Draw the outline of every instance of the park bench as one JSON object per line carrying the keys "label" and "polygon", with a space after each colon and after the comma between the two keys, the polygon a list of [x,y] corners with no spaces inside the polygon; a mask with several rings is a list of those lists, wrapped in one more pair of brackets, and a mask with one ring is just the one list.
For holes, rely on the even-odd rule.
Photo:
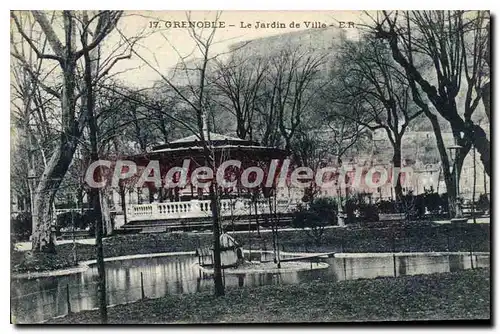
{"label": "park bench", "polygon": [[464,216],[473,217],[471,216],[476,216],[476,217],[484,215],[486,213],[482,210],[478,210],[477,207],[475,208],[474,209],[471,203],[467,203],[462,205],[462,212]]}

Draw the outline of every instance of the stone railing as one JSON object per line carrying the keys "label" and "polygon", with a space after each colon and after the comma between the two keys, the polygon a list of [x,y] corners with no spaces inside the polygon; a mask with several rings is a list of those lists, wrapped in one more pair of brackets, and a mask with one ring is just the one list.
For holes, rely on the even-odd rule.
{"label": "stone railing", "polygon": [[[211,217],[210,200],[190,200],[192,201],[180,202],[150,203],[151,204],[132,204],[127,207],[127,221],[131,222],[134,221],[159,220],[197,218]],[[233,200],[225,199],[220,201],[220,213],[222,217],[253,215],[255,214],[255,203],[246,199],[241,199]],[[296,207],[288,201],[280,200],[277,206],[277,212],[282,213],[289,213]],[[262,200],[257,202],[257,214],[261,215],[270,213],[269,206],[267,201]]]}

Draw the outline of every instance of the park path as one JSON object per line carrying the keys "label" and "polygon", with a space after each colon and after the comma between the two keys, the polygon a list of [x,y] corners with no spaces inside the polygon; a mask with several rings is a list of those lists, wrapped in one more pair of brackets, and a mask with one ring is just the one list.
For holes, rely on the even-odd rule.
{"label": "park path", "polygon": [[[29,242],[19,242],[15,244],[15,246],[16,250],[21,251],[27,251],[31,250],[32,246],[32,243],[28,241]],[[86,239],[81,239],[75,240],[75,242],[80,244],[95,245],[95,238],[88,238]],[[57,240],[55,245],[68,244],[73,243],[73,241],[71,240]]]}

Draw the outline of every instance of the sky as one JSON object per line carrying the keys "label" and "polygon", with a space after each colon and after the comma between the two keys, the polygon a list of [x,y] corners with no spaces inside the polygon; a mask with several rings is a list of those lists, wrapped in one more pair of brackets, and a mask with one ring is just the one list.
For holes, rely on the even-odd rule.
{"label": "sky", "polygon": [[[118,31],[107,42],[109,46],[119,42],[121,35],[131,37],[139,35],[143,36],[134,47],[135,53],[130,60],[121,61],[115,65],[113,72],[118,73],[118,78],[131,85],[138,87],[150,87],[153,83],[161,78],[157,71],[165,75],[184,57],[192,58],[200,56],[195,44],[186,28],[167,27],[170,23],[187,21],[187,11],[126,11],[118,26]],[[354,34],[359,34],[359,27],[355,26],[369,21],[368,15],[361,11],[227,11],[221,13],[219,20],[225,26],[217,28],[211,54],[214,55],[227,52],[229,46],[235,43],[245,41],[307,29],[313,25],[318,26],[325,24],[327,28],[337,29],[341,27],[346,30],[347,35]],[[208,12],[196,11],[191,13],[191,21],[214,21],[217,12]],[[211,29],[198,29],[197,31],[205,36],[209,33]],[[284,24],[285,28],[276,28],[272,26],[273,21],[277,24]],[[264,23],[266,27],[254,28],[257,22]],[[307,28],[305,22],[312,22]],[[251,25],[248,29],[241,26]],[[151,64],[146,66],[144,60]]]}

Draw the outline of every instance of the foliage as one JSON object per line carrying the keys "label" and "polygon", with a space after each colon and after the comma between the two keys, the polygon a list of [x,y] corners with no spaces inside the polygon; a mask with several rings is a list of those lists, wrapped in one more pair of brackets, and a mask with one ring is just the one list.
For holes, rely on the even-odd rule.
{"label": "foliage", "polygon": [[[409,194],[404,196],[398,207],[399,211],[407,214],[407,220],[413,220],[431,217],[438,218],[438,217],[447,218],[448,214],[448,197],[446,193],[440,195],[433,192],[426,192],[426,193],[418,195]],[[429,215],[426,215],[426,208],[429,213]]]}
{"label": "foliage", "polygon": [[[420,202],[418,206],[421,210],[427,209],[431,214],[436,215],[442,214],[444,212],[448,212],[448,197],[446,193],[440,195],[434,192],[427,192],[417,196],[417,202]],[[423,216],[422,212],[419,216]]]}
{"label": "foliage", "polygon": [[82,224],[83,218],[82,220],[82,215],[78,212],[71,211],[69,212],[65,212],[58,215],[56,221],[56,228],[58,232],[62,229],[70,229],[70,230],[74,227],[75,229],[79,229]]}
{"label": "foliage", "polygon": [[376,205],[366,202],[366,194],[356,194],[356,195],[347,199],[346,204],[347,223],[353,224],[354,223],[362,223],[375,222],[379,220],[378,209]]}
{"label": "foliage", "polygon": [[24,241],[29,240],[29,236],[31,235],[32,229],[32,218],[30,212],[21,212],[21,213],[11,216],[11,233],[14,239],[18,241]]}
{"label": "foliage", "polygon": [[417,205],[417,196],[414,196],[412,192],[409,192],[409,193],[401,197],[401,201],[397,202],[398,211],[405,214],[405,221],[408,222],[417,217],[419,212],[422,208],[421,207]]}
{"label": "foliage", "polygon": [[318,245],[320,245],[322,241],[322,237],[326,226],[335,224],[337,220],[337,204],[334,199],[325,197],[314,199],[308,206],[300,205],[292,219],[292,226],[300,228]]}
{"label": "foliage", "polygon": [[74,226],[76,230],[80,230],[89,229],[89,236],[92,236],[94,234],[95,220],[93,210],[86,210],[83,214],[75,211],[65,212],[58,215],[56,221],[56,227],[58,235],[62,229],[71,230]]}
{"label": "foliage", "polygon": [[490,211],[491,205],[487,195],[485,194],[481,194],[477,202],[477,209],[483,211]]}
{"label": "foliage", "polygon": [[378,212],[380,213],[387,214],[392,214],[397,213],[397,206],[395,201],[391,200],[382,200],[377,203]]}
{"label": "foliage", "polygon": [[[411,219],[420,219],[432,217],[434,218],[443,217],[447,217],[448,207],[448,200],[447,193],[442,194],[438,194],[434,192],[427,192],[415,196],[411,194],[403,196],[403,203],[397,203],[396,201],[384,200],[376,203],[379,213],[390,214],[405,212],[405,208],[411,211]],[[426,215],[426,210],[430,214]]]}

